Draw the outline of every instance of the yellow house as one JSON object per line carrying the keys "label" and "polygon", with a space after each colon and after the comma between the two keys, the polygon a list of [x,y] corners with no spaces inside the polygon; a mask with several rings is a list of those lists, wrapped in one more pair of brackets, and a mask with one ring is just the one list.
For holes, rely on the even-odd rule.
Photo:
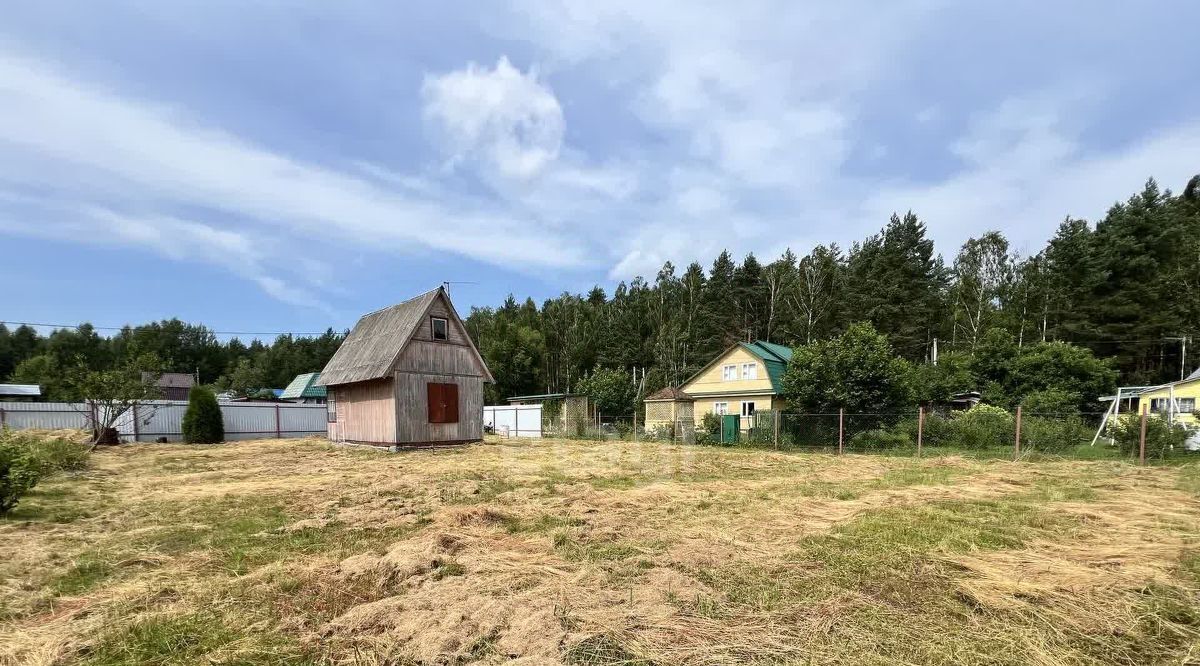
{"label": "yellow house", "polygon": [[680,419],[679,414],[688,414],[698,423],[706,413],[741,415],[741,428],[746,429],[752,426],[756,413],[782,409],[781,379],[793,352],[789,347],[764,341],[740,343],[726,350],[677,389],[666,389],[646,399],[646,428]]}
{"label": "yellow house", "polygon": [[1137,413],[1145,409],[1150,413],[1166,418],[1170,418],[1175,422],[1190,426],[1200,425],[1196,415],[1197,408],[1200,404],[1200,368],[1183,380],[1146,389],[1138,393]]}

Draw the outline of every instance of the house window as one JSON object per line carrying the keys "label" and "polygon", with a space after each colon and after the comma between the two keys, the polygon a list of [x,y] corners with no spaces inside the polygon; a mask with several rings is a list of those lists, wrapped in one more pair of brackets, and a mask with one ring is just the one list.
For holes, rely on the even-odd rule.
{"label": "house window", "polygon": [[722,381],[732,381],[737,379],[737,365],[725,365],[722,369]]}
{"label": "house window", "polygon": [[428,423],[458,423],[458,385],[451,383],[431,383],[427,384],[428,412]]}
{"label": "house window", "polygon": [[1187,414],[1195,412],[1195,406],[1196,398],[1177,398],[1179,413]]}
{"label": "house window", "polygon": [[754,416],[755,412],[755,403],[752,401],[742,401],[741,404],[741,417],[750,417]]}
{"label": "house window", "polygon": [[337,418],[335,402],[335,391],[329,390],[327,395],[327,399],[326,403],[327,407],[327,423],[337,423]]}
{"label": "house window", "polygon": [[757,363],[743,363],[741,366],[741,379],[746,380],[755,380],[758,378],[757,371]]}
{"label": "house window", "polygon": [[438,317],[431,317],[432,338],[435,340],[447,340],[448,336],[448,323],[447,319]]}
{"label": "house window", "polygon": [[719,416],[724,415],[728,413],[728,402],[713,402],[713,413]]}

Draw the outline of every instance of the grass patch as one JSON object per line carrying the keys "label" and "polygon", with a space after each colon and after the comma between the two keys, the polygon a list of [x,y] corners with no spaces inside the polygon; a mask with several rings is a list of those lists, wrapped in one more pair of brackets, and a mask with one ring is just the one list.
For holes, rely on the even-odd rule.
{"label": "grass patch", "polygon": [[66,524],[99,515],[101,508],[96,501],[80,493],[77,484],[71,481],[58,481],[37,486],[22,498],[21,502],[0,520],[1,521],[59,524]]}
{"label": "grass patch", "polygon": [[56,577],[48,586],[55,596],[71,596],[86,592],[112,576],[116,573],[117,567],[110,561],[97,552],[85,552],[62,574]]}
{"label": "grass patch", "polygon": [[889,469],[884,475],[872,482],[871,486],[878,489],[928,485],[945,485],[964,475],[969,474],[975,471],[971,469],[946,465],[928,464],[917,464]]}
{"label": "grass patch", "polygon": [[181,666],[202,663],[279,665],[313,663],[297,648],[278,636],[270,634],[247,634],[224,625],[217,615],[210,613],[192,613],[176,616],[160,616],[138,621],[104,636],[82,663],[88,666],[127,666],[133,664],[155,666]]}
{"label": "grass patch", "polygon": [[568,531],[560,531],[554,535],[553,542],[554,547],[559,556],[568,561],[581,561],[592,562],[619,561],[643,554],[646,550],[627,543],[617,542],[600,542],[582,541],[578,539]]}
{"label": "grass patch", "polygon": [[596,635],[579,641],[566,650],[563,656],[563,661],[567,664],[578,666],[651,666],[654,662],[640,658],[626,648],[616,638],[606,635]]}

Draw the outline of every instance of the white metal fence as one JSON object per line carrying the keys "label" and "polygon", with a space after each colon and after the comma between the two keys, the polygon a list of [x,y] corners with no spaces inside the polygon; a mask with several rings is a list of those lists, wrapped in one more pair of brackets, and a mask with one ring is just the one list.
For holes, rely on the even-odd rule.
{"label": "white metal fence", "polygon": [[[226,440],[295,437],[326,434],[326,406],[282,403],[220,403],[224,422]],[[86,429],[90,427],[88,406],[82,403],[0,402],[0,426],[16,429]],[[115,426],[124,441],[155,441],[163,436],[169,441],[182,440],[181,421],[187,406],[187,401],[152,401],[125,412]]]}
{"label": "white metal fence", "polygon": [[483,410],[483,420],[485,431],[504,436],[515,437],[538,438],[542,437],[542,406],[538,404],[528,405],[485,406]]}

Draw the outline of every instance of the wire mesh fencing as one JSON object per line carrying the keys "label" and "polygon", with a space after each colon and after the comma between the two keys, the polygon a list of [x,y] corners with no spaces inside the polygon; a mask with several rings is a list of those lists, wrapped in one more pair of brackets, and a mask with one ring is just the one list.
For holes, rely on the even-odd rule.
{"label": "wire mesh fencing", "polygon": [[573,439],[639,441],[694,445],[732,446],[845,454],[868,454],[912,457],[955,455],[983,459],[1021,459],[1065,458],[1091,460],[1141,460],[1150,463],[1200,459],[1200,432],[1167,424],[1152,414],[1145,420],[1134,414],[1120,420],[1104,420],[1104,413],[1026,413],[985,406],[965,411],[917,410],[893,413],[852,413],[844,411],[813,413],[768,411],[731,419],[728,415],[706,415],[699,419],[680,419],[643,422],[636,416],[598,416],[575,425],[571,431],[545,435]]}

